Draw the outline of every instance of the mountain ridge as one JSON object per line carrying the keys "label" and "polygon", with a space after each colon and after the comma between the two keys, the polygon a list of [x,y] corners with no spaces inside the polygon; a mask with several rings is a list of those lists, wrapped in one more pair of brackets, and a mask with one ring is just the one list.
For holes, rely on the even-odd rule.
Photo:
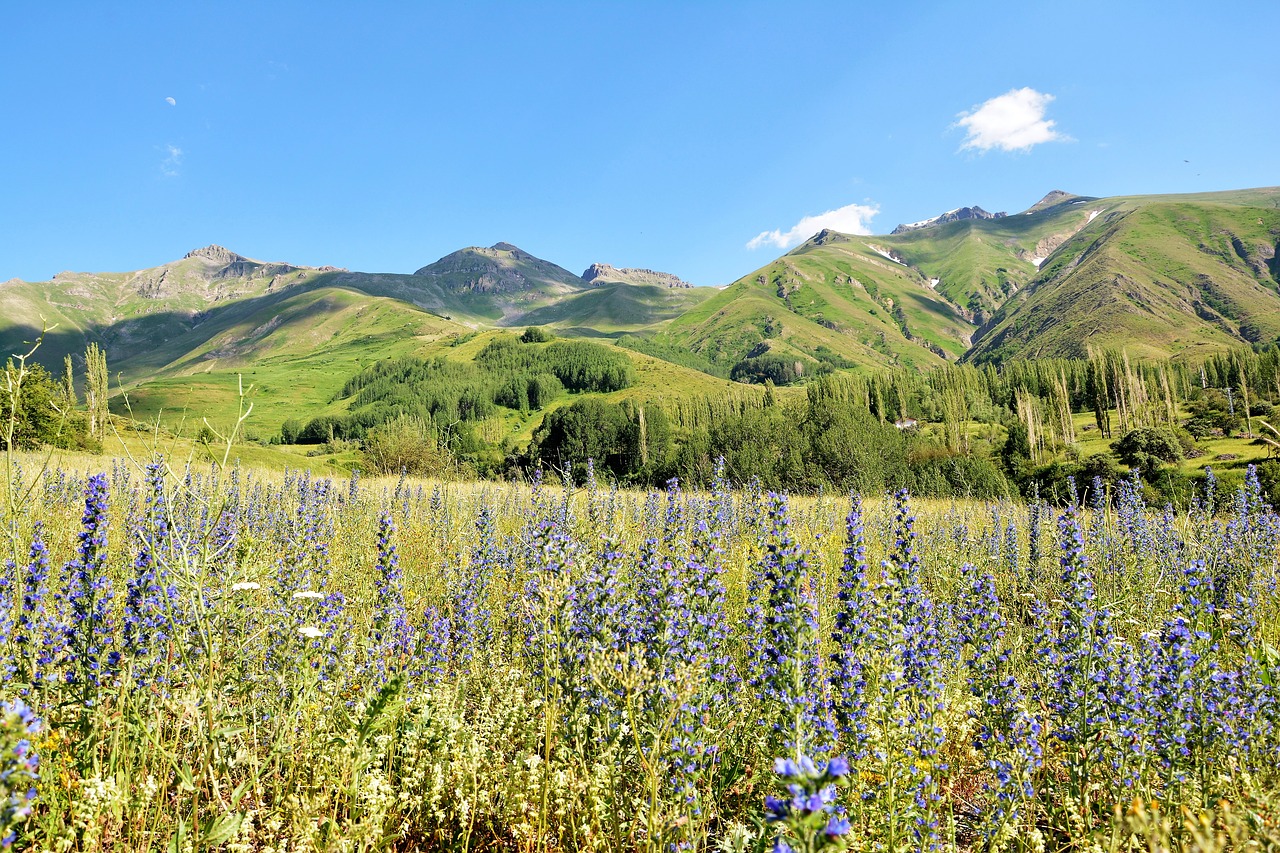
{"label": "mountain ridge", "polygon": [[[118,273],[59,273],[48,282],[7,281],[0,285],[0,348],[14,353],[52,322],[41,357],[52,366],[97,340],[129,382],[154,374],[187,375],[218,365],[250,364],[255,353],[288,351],[290,335],[323,353],[312,328],[327,328],[331,341],[464,334],[468,330],[545,324],[568,336],[606,338],[637,334],[654,338],[671,352],[689,351],[724,373],[743,360],[778,357],[815,369],[877,370],[900,365],[926,369],[948,362],[995,363],[1028,356],[1081,356],[1091,347],[1128,347],[1136,358],[1186,358],[1280,338],[1280,187],[1208,193],[1097,198],[1053,190],[1020,215],[958,218],[894,235],[854,235],[827,229],[723,289],[693,287],[667,272],[594,264],[581,276],[508,243],[459,249],[411,273],[374,273],[255,260],[215,243],[149,269]],[[381,331],[362,333],[358,326],[376,314]],[[330,308],[345,320],[324,319]],[[313,357],[299,344],[297,358]]]}

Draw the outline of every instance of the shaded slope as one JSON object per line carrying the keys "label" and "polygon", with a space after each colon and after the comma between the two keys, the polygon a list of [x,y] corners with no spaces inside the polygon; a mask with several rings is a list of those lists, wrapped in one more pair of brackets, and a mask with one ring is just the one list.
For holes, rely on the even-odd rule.
{"label": "shaded slope", "polygon": [[521,323],[527,325],[549,325],[587,335],[611,334],[642,330],[663,324],[715,295],[718,291],[714,288],[678,288],[647,284],[624,283],[603,281],[595,284],[590,289],[529,312],[521,317]]}

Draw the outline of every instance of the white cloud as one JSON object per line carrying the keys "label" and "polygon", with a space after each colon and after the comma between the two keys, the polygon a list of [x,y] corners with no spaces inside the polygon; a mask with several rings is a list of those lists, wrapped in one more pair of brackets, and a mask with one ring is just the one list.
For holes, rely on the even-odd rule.
{"label": "white cloud", "polygon": [[160,165],[160,169],[163,176],[168,177],[176,177],[180,175],[180,169],[182,161],[183,153],[182,149],[172,144],[168,144],[163,149],[166,155],[163,159]]}
{"label": "white cloud", "polygon": [[746,244],[747,249],[756,249],[770,244],[782,249],[792,248],[825,228],[844,233],[861,234],[871,234],[869,222],[879,211],[878,205],[849,204],[845,206],[816,215],[806,216],[785,232],[778,230],[762,232]]}
{"label": "white cloud", "polygon": [[992,98],[970,111],[960,114],[956,124],[966,130],[968,135],[961,147],[985,152],[995,148],[1005,151],[1027,151],[1037,144],[1053,141],[1069,141],[1069,137],[1055,130],[1055,121],[1045,119],[1045,110],[1055,96],[1024,87]]}
{"label": "white cloud", "polygon": [[171,106],[176,106],[176,102],[175,98],[171,97],[165,97],[165,102]]}

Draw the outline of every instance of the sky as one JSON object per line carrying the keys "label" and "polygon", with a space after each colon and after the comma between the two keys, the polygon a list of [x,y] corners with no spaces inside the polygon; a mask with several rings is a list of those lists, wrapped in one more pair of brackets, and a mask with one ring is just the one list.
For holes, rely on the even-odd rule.
{"label": "sky", "polygon": [[60,270],[123,271],[156,266],[212,242],[261,260],[382,272],[410,272],[462,247],[506,241],[579,273],[595,262],[668,271],[700,285],[726,284],[757,269],[822,228],[875,234],[964,205],[1016,213],[1054,189],[1095,196],[1209,191],[1280,184],[1280,2],[1265,2],[869,3],[426,3],[238,2],[22,4],[7,8],[0,36],[0,101],[7,119],[0,135],[0,279],[47,280]]}

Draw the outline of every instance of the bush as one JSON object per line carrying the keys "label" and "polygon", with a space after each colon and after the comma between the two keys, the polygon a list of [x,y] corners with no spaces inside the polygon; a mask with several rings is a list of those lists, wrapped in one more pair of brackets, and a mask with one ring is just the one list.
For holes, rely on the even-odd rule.
{"label": "bush", "polygon": [[555,339],[554,335],[546,329],[542,327],[528,327],[520,337],[521,343],[542,343],[549,342]]}
{"label": "bush", "polygon": [[1183,460],[1183,450],[1178,438],[1171,430],[1164,428],[1139,428],[1129,432],[1118,441],[1113,443],[1113,448],[1119,458],[1123,463],[1141,471],[1145,475],[1150,476],[1158,472],[1164,463],[1174,463]]}
{"label": "bush", "polygon": [[[86,419],[81,415],[68,412],[69,404],[63,399],[60,387],[46,369],[37,364],[28,363],[20,384],[18,380],[19,369],[11,362],[5,368],[5,378],[0,384],[0,449],[5,448],[10,418],[14,416],[14,443],[17,448],[26,449],[47,445],[67,449],[101,450],[98,442],[89,436]],[[18,389],[16,410],[9,389]],[[65,417],[58,409],[68,413]]]}
{"label": "bush", "polygon": [[808,366],[804,360],[766,353],[762,355],[747,358],[735,364],[730,372],[730,379],[734,381],[755,384],[762,384],[766,381],[770,381],[779,386],[793,384],[813,371],[811,362]]}
{"label": "bush", "polygon": [[284,444],[297,444],[304,427],[301,421],[295,418],[289,418],[281,425],[281,442]]}
{"label": "bush", "polygon": [[364,456],[369,465],[378,472],[388,474],[404,471],[412,474],[427,475],[438,474],[451,468],[453,460],[448,451],[440,446],[435,433],[430,424],[419,418],[402,416],[369,431],[364,442]]}

